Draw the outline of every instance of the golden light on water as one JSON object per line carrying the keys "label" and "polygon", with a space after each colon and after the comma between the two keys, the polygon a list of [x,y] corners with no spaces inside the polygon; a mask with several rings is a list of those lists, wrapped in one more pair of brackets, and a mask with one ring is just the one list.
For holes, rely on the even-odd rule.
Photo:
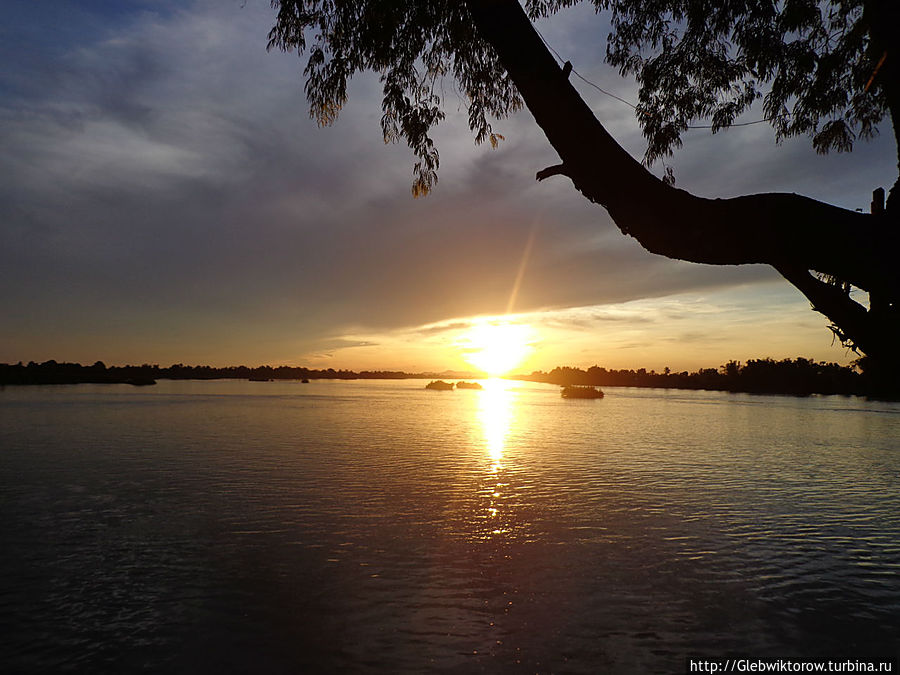
{"label": "golden light on water", "polygon": [[479,419],[481,423],[488,452],[493,464],[492,469],[500,469],[505,443],[514,419],[514,396],[508,381],[492,378],[484,384],[484,390],[480,392],[479,401]]}
{"label": "golden light on water", "polygon": [[484,322],[475,325],[467,332],[461,336],[461,347],[467,362],[491,376],[505,375],[521,364],[532,353],[533,330],[529,325],[500,322]]}
{"label": "golden light on water", "polygon": [[512,382],[494,378],[483,382],[484,389],[479,392],[478,409],[478,419],[481,425],[489,462],[489,466],[484,476],[480,492],[482,500],[479,510],[476,538],[486,541],[498,536],[509,536],[516,526],[515,515],[510,511],[507,492],[509,485],[508,473],[503,464],[504,452],[510,432],[517,423],[517,413],[516,394],[512,389]]}

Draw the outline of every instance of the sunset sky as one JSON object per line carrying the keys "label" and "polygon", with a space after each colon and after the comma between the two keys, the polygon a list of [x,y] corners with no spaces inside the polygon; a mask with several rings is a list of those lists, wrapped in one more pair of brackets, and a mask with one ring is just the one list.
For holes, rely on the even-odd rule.
{"label": "sunset sky", "polygon": [[[380,128],[380,91],[376,76],[357,77],[337,125],[320,130],[308,117],[298,57],[264,49],[275,16],[267,0],[91,2],[13,0],[5,4],[0,43],[4,66],[0,73],[0,362],[59,360],[123,363],[287,364],[326,368],[430,370],[471,368],[473,352],[484,352],[490,325],[505,325],[521,372],[561,365],[692,369],[752,358],[804,356],[847,363],[854,357],[832,341],[827,320],[768,266],[714,267],[680,263],[652,255],[617,230],[603,209],[587,202],[561,176],[538,184],[533,174],[559,160],[526,110],[494,126],[506,139],[497,150],[475,145],[467,129],[465,103],[448,79],[445,89],[448,117],[436,133],[441,158],[440,181],[432,196],[413,200],[410,189],[414,159],[405,145],[383,145]],[[818,157],[805,137],[776,146],[771,128],[763,123],[716,134],[693,130],[671,162],[680,187],[710,198],[766,191],[798,192],[850,208],[868,209],[872,190],[895,179],[897,154],[886,124],[876,141],[858,144],[853,154]],[[547,39],[581,74],[634,102],[635,87],[602,62],[608,28],[588,7],[578,7],[538,26]],[[644,143],[631,108],[584,85],[578,88],[613,135],[634,155],[643,155]]]}

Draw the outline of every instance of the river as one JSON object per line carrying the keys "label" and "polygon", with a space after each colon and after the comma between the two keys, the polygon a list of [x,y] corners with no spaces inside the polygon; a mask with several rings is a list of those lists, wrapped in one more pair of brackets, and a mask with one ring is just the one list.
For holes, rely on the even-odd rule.
{"label": "river", "polygon": [[5,548],[0,563],[0,668],[5,672],[180,672],[589,673],[684,672],[687,658],[897,658],[900,654],[900,405],[847,397],[800,398],[654,389],[608,388],[603,400],[564,400],[550,384],[490,381],[484,390],[426,391],[422,380],[274,382],[164,380],[152,388],[107,384],[0,388],[0,536]]}

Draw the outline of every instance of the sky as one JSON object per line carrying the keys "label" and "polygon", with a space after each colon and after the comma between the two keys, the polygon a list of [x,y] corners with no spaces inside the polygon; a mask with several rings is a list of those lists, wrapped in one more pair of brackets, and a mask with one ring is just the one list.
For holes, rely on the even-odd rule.
{"label": "sky", "polygon": [[[441,157],[438,186],[428,198],[411,198],[413,157],[405,145],[384,145],[380,128],[380,91],[376,76],[356,76],[337,124],[321,129],[309,118],[298,56],[265,49],[274,14],[267,0],[101,1],[13,0],[5,4],[0,45],[0,362],[37,361],[235,365],[304,365],[317,368],[432,370],[472,368],[472,355],[485,351],[484,326],[514,326],[519,373],[561,365],[686,370],[718,366],[732,359],[805,357],[848,364],[855,356],[833,341],[826,318],[812,311],[804,297],[767,266],[716,267],[677,262],[650,254],[621,234],[601,207],[587,203],[562,176],[537,183],[534,172],[559,160],[526,110],[494,125],[505,138],[498,149],[475,145],[466,125],[466,107],[448,82],[445,119],[435,134]],[[897,153],[887,127],[874,142],[859,143],[853,153],[817,156],[806,138],[777,144],[767,124],[719,132],[690,131],[670,164],[681,187],[702,196],[723,197],[766,191],[797,192],[843,206],[867,210],[873,188],[894,183]],[[576,7],[538,25],[545,38],[588,79],[630,101],[636,100],[635,85],[604,64],[606,24],[587,7]],[[620,143],[638,158],[646,147],[631,108],[578,82],[584,98]]]}

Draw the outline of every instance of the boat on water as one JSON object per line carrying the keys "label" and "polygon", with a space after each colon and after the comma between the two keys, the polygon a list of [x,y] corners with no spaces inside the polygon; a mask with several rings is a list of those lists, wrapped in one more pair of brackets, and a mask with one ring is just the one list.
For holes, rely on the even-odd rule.
{"label": "boat on water", "polygon": [[483,386],[477,382],[472,382],[460,381],[456,383],[456,389],[463,389],[482,390]]}
{"label": "boat on water", "polygon": [[449,383],[442,380],[438,380],[436,381],[432,381],[424,387],[427,389],[444,391],[448,390],[452,390],[454,387],[453,383]]}
{"label": "boat on water", "polygon": [[564,398],[583,398],[590,399],[603,398],[605,393],[597,387],[580,385],[568,385],[561,388],[561,396]]}

